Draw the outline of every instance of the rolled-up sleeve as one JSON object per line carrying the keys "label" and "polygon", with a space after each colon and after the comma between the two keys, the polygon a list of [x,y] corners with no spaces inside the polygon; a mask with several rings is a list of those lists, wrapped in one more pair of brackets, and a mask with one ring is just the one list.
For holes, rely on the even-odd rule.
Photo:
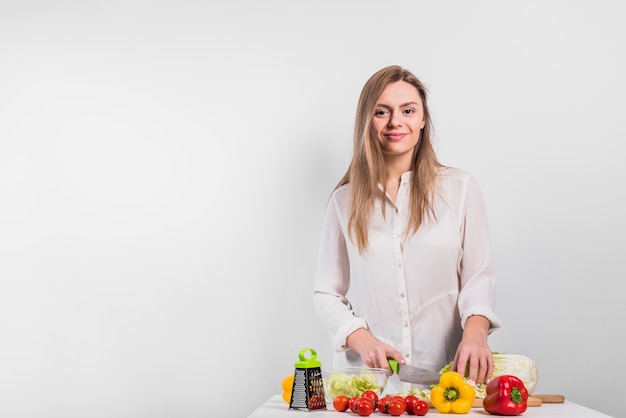
{"label": "rolled-up sleeve", "polygon": [[496,279],[491,250],[489,231],[487,220],[486,210],[482,193],[478,184],[473,175],[468,178],[462,213],[463,218],[461,224],[462,256],[459,263],[460,292],[458,306],[461,317],[461,324],[463,328],[468,318],[473,315],[480,315],[486,317],[491,323],[490,332],[502,326],[495,313],[495,291]]}
{"label": "rolled-up sleeve", "polygon": [[346,350],[346,337],[359,328],[368,328],[364,319],[356,317],[346,296],[350,283],[350,269],[345,237],[339,218],[335,196],[333,195],[329,201],[323,223],[321,239],[314,282],[313,299],[316,312],[324,326],[331,336],[334,350],[338,352]]}

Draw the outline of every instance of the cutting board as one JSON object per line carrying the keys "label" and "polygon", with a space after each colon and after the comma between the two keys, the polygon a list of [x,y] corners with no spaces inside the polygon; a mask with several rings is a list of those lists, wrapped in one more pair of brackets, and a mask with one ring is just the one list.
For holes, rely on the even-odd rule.
{"label": "cutting board", "polygon": [[[563,395],[557,394],[533,394],[528,397],[527,404],[528,407],[538,407],[545,403],[563,403],[565,399]],[[483,398],[476,398],[473,403],[472,408],[479,408],[483,407]],[[428,400],[429,407],[432,407],[432,403]]]}

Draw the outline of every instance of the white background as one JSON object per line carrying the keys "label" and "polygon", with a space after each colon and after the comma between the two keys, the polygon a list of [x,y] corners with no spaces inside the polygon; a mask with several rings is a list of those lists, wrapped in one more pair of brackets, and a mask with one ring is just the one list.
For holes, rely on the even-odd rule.
{"label": "white background", "polygon": [[478,178],[486,199],[498,276],[497,311],[505,326],[490,337],[493,350],[527,355],[539,363],[539,393],[563,393],[567,399],[615,416],[621,413],[625,358],[617,337],[624,334],[623,270],[626,202],[623,165],[626,30],[619,1],[230,1],[0,1],[0,417],[23,417],[245,417],[280,389],[280,381],[292,371],[300,349],[314,347],[324,365],[331,363],[330,339],[313,313],[311,289],[321,221],[328,196],[349,163],[355,106],[362,85],[375,70],[396,63],[414,71],[428,87],[436,134],[436,148],[443,163],[468,170]]}

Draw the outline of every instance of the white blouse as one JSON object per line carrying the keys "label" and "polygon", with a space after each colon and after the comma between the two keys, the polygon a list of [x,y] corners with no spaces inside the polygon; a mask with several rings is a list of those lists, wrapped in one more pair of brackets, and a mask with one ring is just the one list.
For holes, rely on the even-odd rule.
{"label": "white blouse", "polygon": [[[346,348],[346,337],[359,328],[368,328],[376,338],[394,347],[403,354],[407,362],[437,371],[452,360],[462,336],[462,328],[470,315],[482,315],[489,319],[492,331],[502,325],[494,313],[495,299],[495,278],[485,206],[480,188],[473,176],[461,170],[449,167],[441,169],[437,184],[435,206],[436,220],[427,218],[416,233],[406,236],[409,214],[410,172],[403,173],[395,204],[388,196],[385,202],[386,210],[383,218],[380,199],[375,205],[369,228],[369,247],[361,256],[356,246],[348,237],[347,227],[349,218],[349,185],[344,185],[332,193],[324,219],[313,296],[316,312],[331,335],[334,352],[333,367],[362,367],[363,363],[357,352]],[[398,381],[395,375],[390,378],[385,392],[407,392],[412,386]]]}

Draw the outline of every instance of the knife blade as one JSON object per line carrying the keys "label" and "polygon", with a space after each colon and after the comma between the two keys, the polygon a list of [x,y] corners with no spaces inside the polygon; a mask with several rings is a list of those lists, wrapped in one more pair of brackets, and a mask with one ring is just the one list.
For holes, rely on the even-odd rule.
{"label": "knife blade", "polygon": [[441,376],[439,372],[415,366],[400,364],[396,361],[389,358],[388,362],[393,372],[397,374],[400,380],[404,382],[417,384],[428,385],[438,384]]}

